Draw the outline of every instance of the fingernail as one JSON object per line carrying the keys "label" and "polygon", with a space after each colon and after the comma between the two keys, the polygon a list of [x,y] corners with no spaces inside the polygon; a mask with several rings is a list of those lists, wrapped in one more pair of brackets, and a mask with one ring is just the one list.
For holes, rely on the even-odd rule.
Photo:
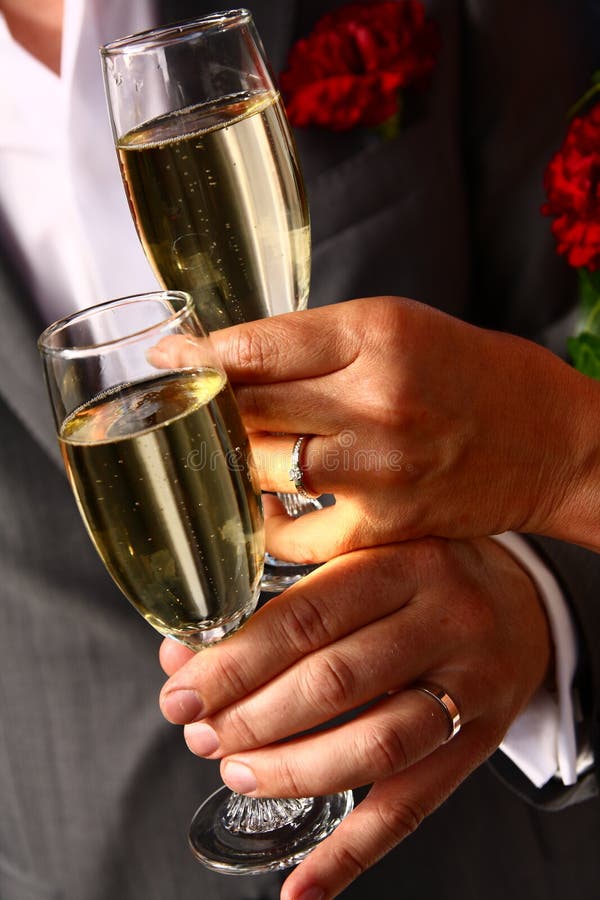
{"label": "fingernail", "polygon": [[175,724],[186,724],[192,722],[200,717],[203,711],[203,705],[198,695],[194,690],[176,690],[165,695],[161,701],[161,708],[165,717]]}
{"label": "fingernail", "polygon": [[231,789],[240,793],[249,793],[255,790],[257,786],[257,780],[252,770],[247,766],[241,763],[235,762],[229,762],[224,765],[222,773],[222,778]]}
{"label": "fingernail", "polygon": [[220,742],[216,731],[209,725],[205,723],[194,723],[187,726],[185,730],[185,740],[190,750],[194,753],[200,756],[210,756],[218,749]]}
{"label": "fingernail", "polygon": [[322,900],[325,896],[323,890],[318,887],[312,887],[303,892],[296,900]]}

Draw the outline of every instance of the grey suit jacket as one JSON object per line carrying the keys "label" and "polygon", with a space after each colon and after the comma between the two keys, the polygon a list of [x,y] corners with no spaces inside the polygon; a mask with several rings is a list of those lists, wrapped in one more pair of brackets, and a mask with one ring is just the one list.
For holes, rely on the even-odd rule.
{"label": "grey suit jacket", "polygon": [[[281,877],[227,878],[208,873],[194,862],[186,846],[187,825],[197,803],[218,781],[217,765],[194,758],[186,749],[179,730],[163,722],[155,700],[163,680],[156,657],[159,639],[115,589],[88,541],[62,471],[34,342],[39,327],[27,290],[6,251],[0,254],[0,553],[3,624],[0,631],[0,900],[193,900],[275,898]],[[430,92],[401,136],[387,144],[359,131],[341,135],[310,130],[296,134],[311,203],[314,249],[312,304],[326,304],[362,295],[397,294],[414,297],[471,320],[531,336],[551,334],[561,347],[564,336],[555,324],[572,307],[573,279],[554,253],[548,222],[540,216],[542,168],[560,141],[566,111],[592,69],[585,15],[588,6],[560,0],[531,0],[526,4],[496,0],[431,0],[425,5],[441,25],[443,49]],[[600,875],[597,848],[600,814],[593,773],[570,792],[555,786],[536,793],[499,759],[496,772],[484,765],[408,840],[344,893],[347,897],[466,900],[562,900],[566,897],[596,898]],[[580,673],[586,719],[596,741],[600,692],[600,616],[595,587],[600,571],[598,556],[545,540],[538,543],[561,579],[580,627],[583,665]],[[249,3],[276,71],[282,68],[291,42],[306,31],[334,2],[257,0]],[[161,23],[213,10],[209,2],[165,3]]]}

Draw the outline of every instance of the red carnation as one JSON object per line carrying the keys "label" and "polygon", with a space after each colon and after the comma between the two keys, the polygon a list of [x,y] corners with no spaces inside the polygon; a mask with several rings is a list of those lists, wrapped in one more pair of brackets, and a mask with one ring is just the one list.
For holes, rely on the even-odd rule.
{"label": "red carnation", "polygon": [[552,232],[557,241],[557,251],[565,256],[572,267],[585,267],[592,272],[600,268],[600,104],[596,104],[586,115],[575,117],[571,122],[563,145],[548,165],[544,177],[548,201],[541,210],[544,214],[555,217],[552,227]]}
{"label": "red carnation", "polygon": [[346,130],[356,125],[375,126],[384,122],[399,112],[400,90],[410,84],[423,85],[435,65],[439,44],[439,35],[436,23],[426,20],[422,4],[416,0],[389,0],[377,3],[353,3],[323,16],[306,39],[299,40],[291,52],[287,70],[280,79],[290,121],[296,126],[317,125],[336,130]]}

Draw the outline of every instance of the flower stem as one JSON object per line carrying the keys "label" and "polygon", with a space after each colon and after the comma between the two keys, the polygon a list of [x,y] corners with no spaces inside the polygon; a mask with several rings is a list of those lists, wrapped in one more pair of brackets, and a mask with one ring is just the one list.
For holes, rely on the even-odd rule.
{"label": "flower stem", "polygon": [[596,94],[600,93],[600,81],[597,81],[572,105],[567,114],[569,120],[575,117],[587,104]]}
{"label": "flower stem", "polygon": [[594,327],[594,322],[600,314],[600,297],[598,297],[594,305],[591,309],[585,321],[584,326],[584,330],[595,334]]}

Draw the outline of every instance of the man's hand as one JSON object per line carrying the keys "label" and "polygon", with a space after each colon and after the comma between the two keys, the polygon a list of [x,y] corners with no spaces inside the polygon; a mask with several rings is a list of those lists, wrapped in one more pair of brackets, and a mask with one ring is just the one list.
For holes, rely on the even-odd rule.
{"label": "man's hand", "polygon": [[[161,663],[170,677],[161,694],[161,707],[168,720],[185,725],[185,738],[192,752],[221,761],[222,777],[231,788],[255,796],[310,796],[374,783],[365,801],[286,879],[282,900],[298,900],[308,888],[319,887],[328,900],[415,829],[500,743],[507,729],[547,676],[550,662],[550,642],[546,620],[533,584],[513,558],[490,538],[467,542],[430,539],[357,551],[331,561],[262,607],[236,635],[196,655],[168,640],[161,647]],[[436,701],[410,688],[418,679],[440,684],[455,701],[461,713],[462,731],[447,744],[448,720]],[[366,704],[353,719],[314,734],[299,734]]]}
{"label": "man's hand", "polygon": [[[297,434],[309,434],[301,458],[305,484],[314,494],[335,494],[336,506],[291,520],[277,505],[267,506],[267,547],[277,558],[316,563],[357,548],[431,535],[457,538],[481,536],[510,530],[540,533],[600,547],[600,499],[596,498],[599,466],[594,424],[600,386],[579,374],[541,347],[513,336],[482,330],[413,301],[378,297],[257,321],[212,334],[212,341],[230,377],[249,432],[264,491],[291,491],[289,472],[292,448]],[[164,365],[194,365],[194,341],[170,338],[160,345]]]}

